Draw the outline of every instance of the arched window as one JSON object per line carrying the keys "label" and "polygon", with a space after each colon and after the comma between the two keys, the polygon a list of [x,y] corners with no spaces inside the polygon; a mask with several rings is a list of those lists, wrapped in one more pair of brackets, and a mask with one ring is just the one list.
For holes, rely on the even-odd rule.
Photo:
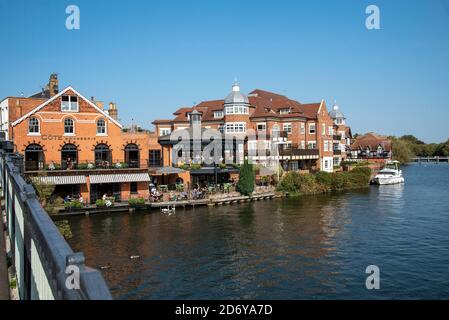
{"label": "arched window", "polygon": [[139,168],[140,166],[140,154],[138,146],[135,144],[131,143],[125,146],[125,161],[131,169],[132,168]]}
{"label": "arched window", "polygon": [[111,152],[109,148],[106,144],[98,144],[95,148],[94,153],[96,166],[99,167],[108,167],[111,165],[112,161]]}
{"label": "arched window", "polygon": [[104,119],[99,119],[97,122],[97,134],[106,134],[107,130],[106,132],[106,123]]}
{"label": "arched window", "polygon": [[31,144],[26,147],[25,152],[25,171],[42,170],[44,167],[44,155],[43,150],[41,146],[37,144]]}
{"label": "arched window", "polygon": [[62,147],[61,152],[61,164],[63,169],[74,169],[77,162],[77,151],[78,153],[77,147],[73,144],[66,144]]}
{"label": "arched window", "polygon": [[75,132],[74,127],[74,123],[73,119],[69,118],[66,118],[64,121],[64,134],[74,134]]}
{"label": "arched window", "polygon": [[33,117],[29,119],[29,133],[40,133],[40,128],[39,121],[38,119]]}

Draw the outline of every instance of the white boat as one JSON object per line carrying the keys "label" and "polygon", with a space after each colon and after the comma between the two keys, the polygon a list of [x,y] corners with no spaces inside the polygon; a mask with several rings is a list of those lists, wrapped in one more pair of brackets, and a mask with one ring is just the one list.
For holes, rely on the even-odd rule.
{"label": "white boat", "polygon": [[384,185],[404,183],[404,177],[402,176],[402,172],[399,168],[399,161],[388,161],[385,167],[377,173],[373,180],[374,183],[380,185]]}

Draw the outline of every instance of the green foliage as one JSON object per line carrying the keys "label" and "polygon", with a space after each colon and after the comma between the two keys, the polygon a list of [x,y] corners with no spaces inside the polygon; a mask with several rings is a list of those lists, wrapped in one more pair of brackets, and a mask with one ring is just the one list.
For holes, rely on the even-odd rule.
{"label": "green foliage", "polygon": [[73,201],[65,202],[64,204],[64,208],[66,209],[79,208],[83,208],[84,206],[85,205],[78,200],[71,200]]}
{"label": "green foliage", "polygon": [[331,173],[323,171],[320,171],[316,173],[315,176],[317,182],[328,187],[329,186],[331,186],[333,177]]}
{"label": "green foliage", "polygon": [[251,195],[254,190],[255,180],[255,173],[253,169],[253,165],[248,163],[246,160],[242,166],[241,166],[239,174],[239,180],[236,187],[237,187],[237,191],[241,193],[243,195]]}
{"label": "green foliage", "polygon": [[393,136],[392,141],[393,160],[397,160],[403,163],[408,163],[414,155],[413,151],[413,147],[410,141],[394,138]]}
{"label": "green foliage", "polygon": [[97,199],[96,202],[96,206],[99,207],[105,207],[106,205],[105,200],[101,199]]}
{"label": "green foliage", "polygon": [[220,163],[219,166],[220,169],[226,169],[227,167],[228,166],[224,163]]}
{"label": "green foliage", "polygon": [[9,287],[12,289],[16,289],[17,285],[17,280],[15,277],[11,279],[9,283]]}
{"label": "green foliage", "polygon": [[192,163],[190,167],[192,171],[193,170],[197,170],[201,168],[201,164],[193,163]]}
{"label": "green foliage", "polygon": [[181,164],[179,167],[180,169],[185,170],[190,170],[190,166],[187,164]]}
{"label": "green foliage", "polygon": [[299,174],[298,172],[292,171],[285,174],[278,185],[277,189],[278,191],[289,192],[295,194],[313,194],[334,191],[338,191],[348,189],[359,188],[368,186],[371,175],[371,170],[367,167],[358,167],[349,172],[334,172],[336,173],[319,172],[315,174]]}
{"label": "green foliage", "polygon": [[44,207],[49,200],[54,191],[56,185],[52,184],[46,183],[41,182],[40,178],[46,176],[46,174],[44,173],[40,173],[32,182],[38,196],[42,204]]}
{"label": "green foliage", "polygon": [[132,206],[140,206],[145,205],[145,199],[140,197],[138,198],[130,198],[128,201],[129,205]]}
{"label": "green foliage", "polygon": [[73,237],[73,235],[68,220],[59,220],[54,222],[59,231],[64,237],[64,238],[69,239]]}

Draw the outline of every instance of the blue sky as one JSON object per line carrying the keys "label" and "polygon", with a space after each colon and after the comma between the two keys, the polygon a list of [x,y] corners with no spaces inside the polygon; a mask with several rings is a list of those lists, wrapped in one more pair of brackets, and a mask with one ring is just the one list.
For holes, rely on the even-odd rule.
{"label": "blue sky", "polygon": [[[380,133],[399,135],[411,133],[430,143],[449,139],[449,0],[331,1],[237,1],[231,0],[137,1],[54,1],[0,1],[0,97],[35,93],[46,83],[51,72],[59,72],[60,87],[71,85],[88,97],[92,96],[105,102],[114,101],[118,103],[120,118],[124,124],[137,123],[150,129],[153,119],[169,118],[177,108],[205,100],[226,97],[236,76],[244,92],[257,88],[278,92],[305,103],[325,100],[330,109],[335,98],[355,132],[375,131]],[[65,7],[70,4],[78,4],[81,14],[81,29],[69,31],[65,27]],[[365,25],[365,9],[370,3],[380,7],[381,30],[366,30]]]}

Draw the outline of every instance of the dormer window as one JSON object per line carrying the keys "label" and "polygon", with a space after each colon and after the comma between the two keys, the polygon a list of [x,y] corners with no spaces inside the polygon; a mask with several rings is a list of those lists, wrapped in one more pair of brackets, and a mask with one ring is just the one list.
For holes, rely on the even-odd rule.
{"label": "dormer window", "polygon": [[214,114],[214,118],[223,118],[223,111],[215,111]]}
{"label": "dormer window", "polygon": [[62,98],[61,107],[61,111],[77,112],[78,110],[78,98],[77,96],[73,96],[63,95]]}
{"label": "dormer window", "polygon": [[291,112],[290,108],[283,108],[279,110],[279,114],[287,114],[291,113]]}

